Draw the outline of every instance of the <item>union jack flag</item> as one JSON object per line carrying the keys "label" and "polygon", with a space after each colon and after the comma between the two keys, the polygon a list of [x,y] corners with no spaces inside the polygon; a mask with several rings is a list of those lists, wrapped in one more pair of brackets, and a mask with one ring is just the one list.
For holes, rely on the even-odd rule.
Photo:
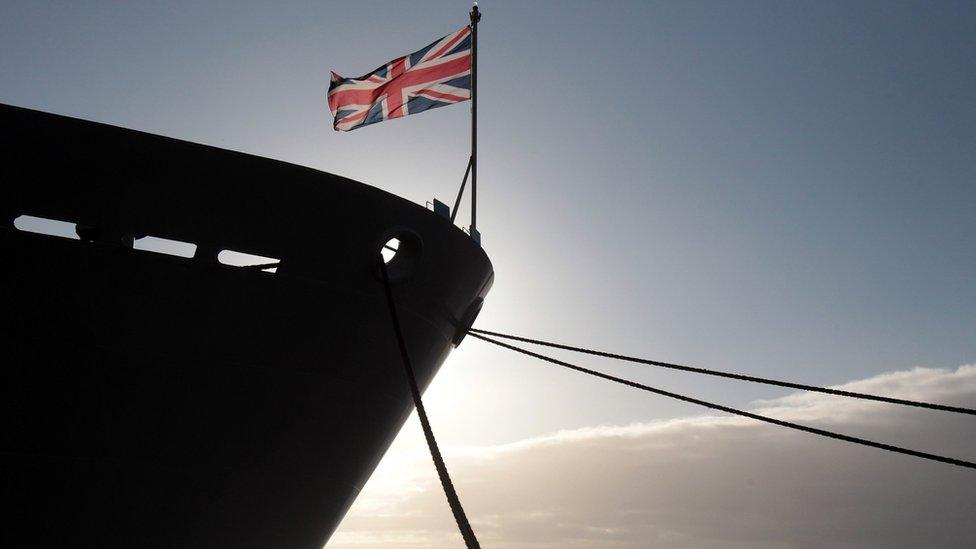
{"label": "union jack flag", "polygon": [[438,40],[418,51],[391,61],[367,75],[356,78],[345,78],[332,71],[328,95],[329,105],[334,117],[334,130],[348,131],[374,123],[468,100],[471,96],[471,28],[466,26],[461,29]]}

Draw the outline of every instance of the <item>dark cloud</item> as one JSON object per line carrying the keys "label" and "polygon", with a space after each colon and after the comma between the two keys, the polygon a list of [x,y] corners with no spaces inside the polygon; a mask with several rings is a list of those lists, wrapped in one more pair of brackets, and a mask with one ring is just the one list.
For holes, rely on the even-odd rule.
{"label": "dark cloud", "polygon": [[[448,454],[449,464],[477,533],[486,547],[511,548],[752,547],[966,547],[976,538],[976,471],[830,440],[738,418],[702,416],[657,423],[592,427],[490,448],[458,449]],[[759,404],[759,412],[877,440],[976,461],[976,422],[973,417],[808,394],[797,394]],[[456,547],[461,545],[436,479],[428,477],[408,481],[387,470],[388,477],[402,482],[398,487],[382,482],[368,487],[329,547]],[[976,404],[976,366],[964,366],[955,371],[921,369],[885,374],[845,385],[847,389],[969,406]]]}

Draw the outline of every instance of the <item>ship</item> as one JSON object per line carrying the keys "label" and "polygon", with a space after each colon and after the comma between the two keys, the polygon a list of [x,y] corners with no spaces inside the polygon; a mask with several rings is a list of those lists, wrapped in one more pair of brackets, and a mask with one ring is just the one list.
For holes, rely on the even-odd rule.
{"label": "ship", "polygon": [[5,547],[256,547],[319,548],[328,540],[414,407],[385,296],[379,258],[382,252],[417,382],[425,388],[474,320],[493,282],[493,267],[479,240],[453,224],[442,208],[427,208],[363,183],[294,164],[104,124],[0,104],[0,221],[2,330],[0,474],[4,507],[0,537]]}

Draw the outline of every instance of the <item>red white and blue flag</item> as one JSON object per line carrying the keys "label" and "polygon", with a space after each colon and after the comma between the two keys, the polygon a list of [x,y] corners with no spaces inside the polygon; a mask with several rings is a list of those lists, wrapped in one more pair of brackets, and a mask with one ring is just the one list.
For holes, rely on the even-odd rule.
{"label": "red white and blue flag", "polygon": [[418,51],[391,61],[367,75],[356,78],[345,78],[332,71],[328,99],[330,108],[334,115],[334,130],[348,131],[374,123],[468,100],[471,96],[471,27],[465,27],[440,39]]}

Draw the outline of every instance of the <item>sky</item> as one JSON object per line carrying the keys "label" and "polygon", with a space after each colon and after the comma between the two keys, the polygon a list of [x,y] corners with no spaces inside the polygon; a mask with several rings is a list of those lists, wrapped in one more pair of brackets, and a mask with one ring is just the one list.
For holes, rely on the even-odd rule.
{"label": "sky", "polygon": [[[479,231],[497,274],[477,326],[655,359],[822,385],[851,383],[976,406],[971,364],[976,363],[976,7],[972,2],[484,2],[479,37]],[[929,538],[957,546],[975,532],[958,511],[973,512],[973,474],[712,415],[704,410],[557,369],[468,338],[450,357],[425,395],[428,412],[475,527],[499,547],[757,546],[892,546]],[[456,105],[346,133],[333,132],[326,97],[330,70],[357,76],[467,24],[468,2],[16,2],[0,1],[0,101],[285,160],[356,179],[422,204],[433,197],[452,204],[468,157],[469,108]],[[663,388],[734,406],[764,410],[923,449],[976,460],[973,423],[941,413],[805,399],[788,391],[575,357],[571,361]],[[430,478],[423,438],[412,416],[329,547],[451,547],[459,545],[449,510]],[[746,501],[733,498],[735,482],[750,486]]]}

